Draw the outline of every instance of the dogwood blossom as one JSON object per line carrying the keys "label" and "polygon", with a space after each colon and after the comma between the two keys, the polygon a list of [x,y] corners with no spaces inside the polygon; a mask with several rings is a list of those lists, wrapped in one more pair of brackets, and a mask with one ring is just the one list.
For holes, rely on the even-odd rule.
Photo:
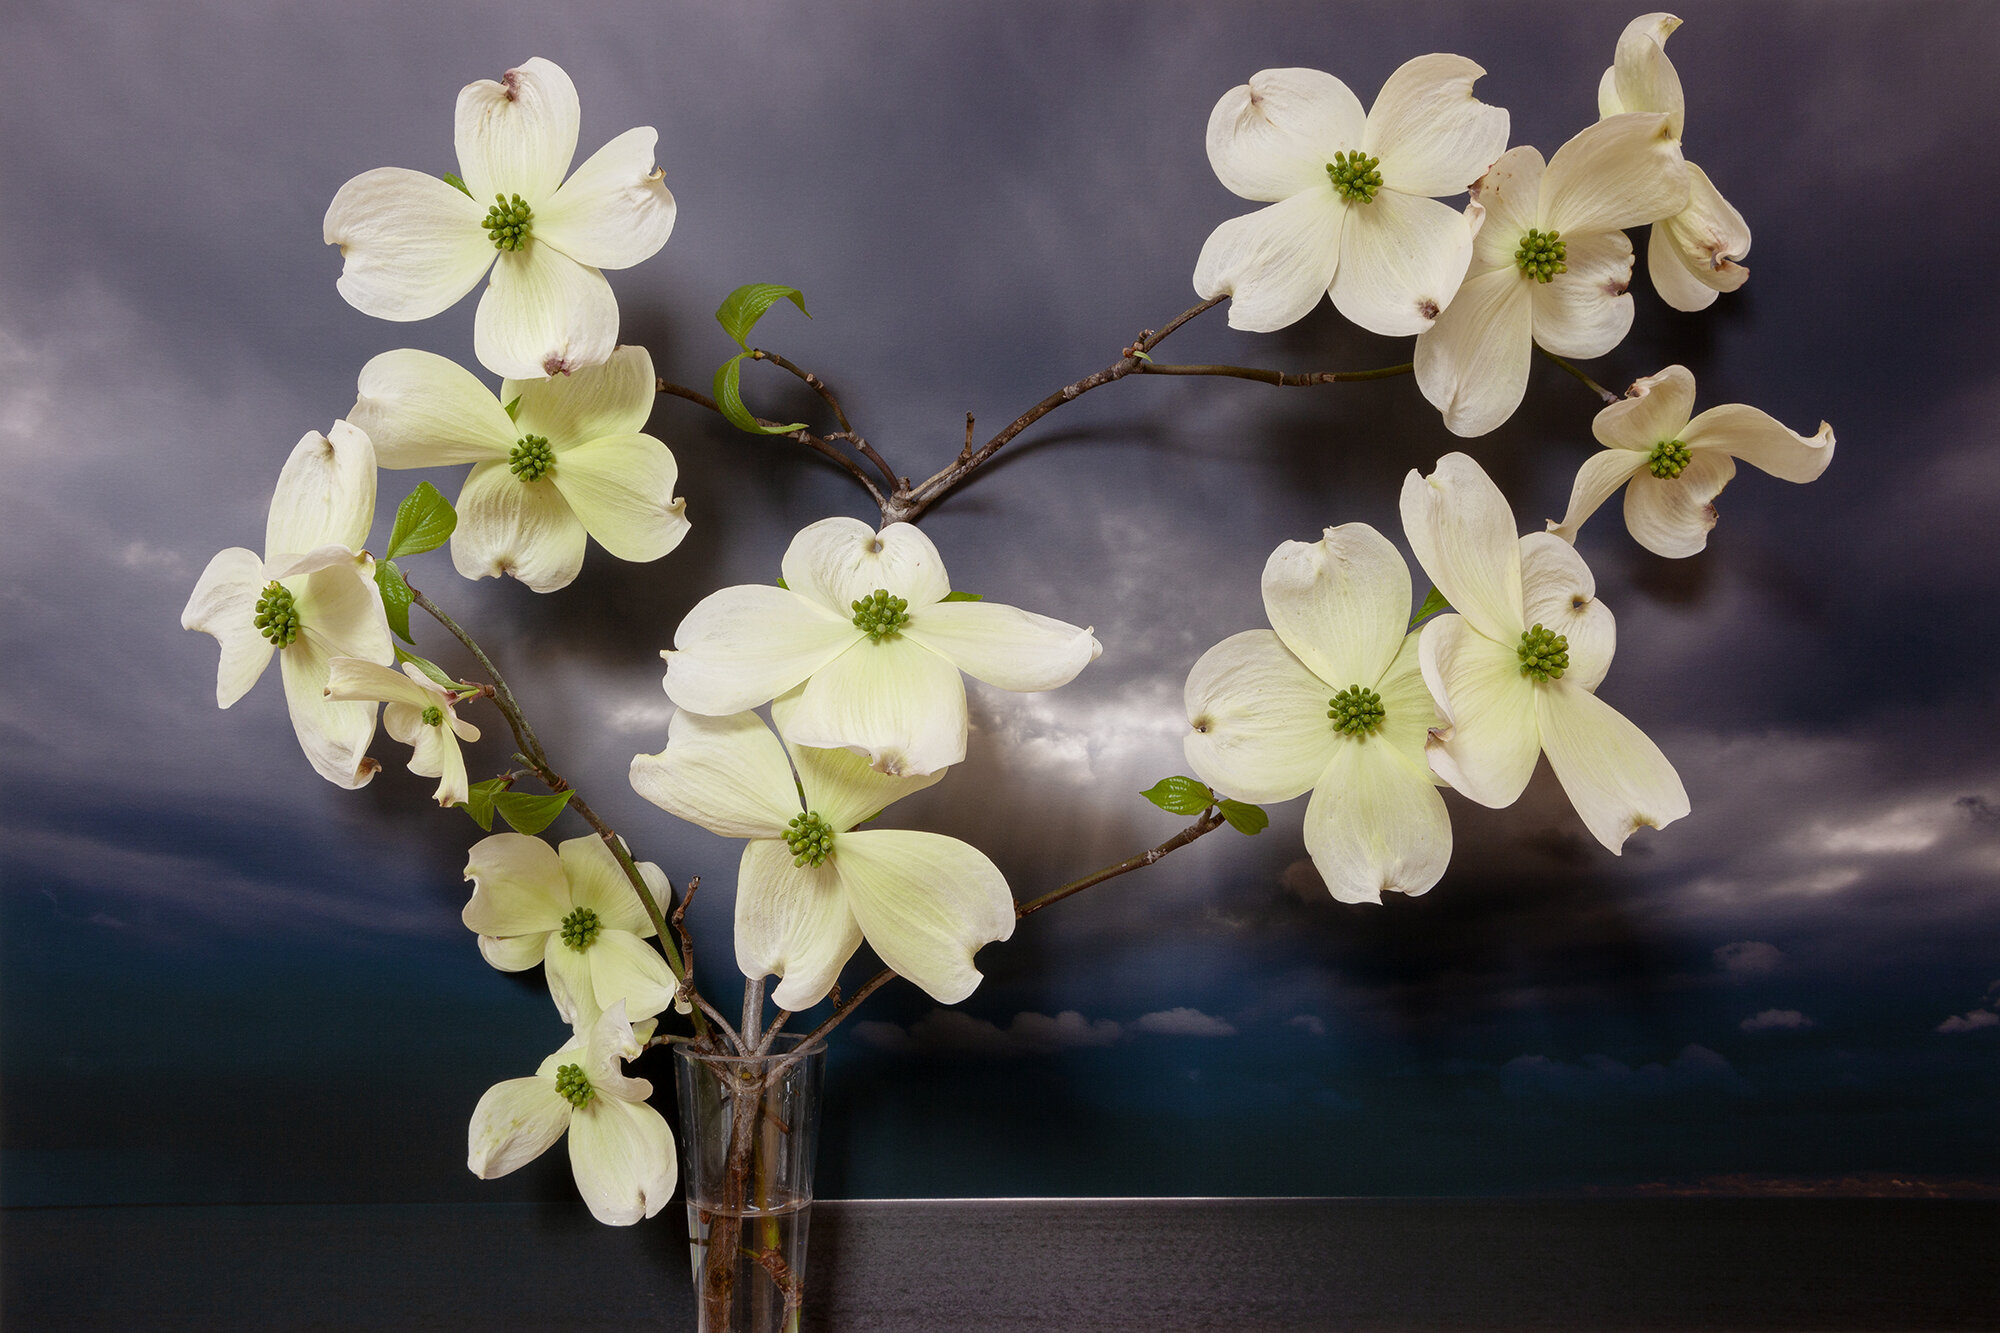
{"label": "dogwood blossom", "polygon": [[[634,1019],[656,1016],[674,1002],[678,984],[660,952],[643,941],[657,933],[615,857],[599,837],[571,839],[552,849],[542,838],[502,832],[483,839],[472,847],[464,874],[476,886],[461,918],[479,937],[480,953],[500,971],[523,971],[541,962],[557,1010],[566,1021],[582,1029],[620,1003]],[[665,901],[672,891],[658,865],[643,861],[638,868],[657,901]]]}
{"label": "dogwood blossom", "polygon": [[533,1077],[508,1080],[489,1088],[475,1107],[468,1133],[468,1168],[482,1180],[506,1175],[538,1157],[567,1132],[572,1170],[581,1196],[599,1223],[628,1226],[659,1212],[668,1202],[679,1179],[672,1132],[659,1112],[648,1104],[652,1083],[624,1075],[620,1062],[636,1058],[643,1050],[620,1002],[576,1032],[572,1039],[541,1063]]}
{"label": "dogwood blossom", "polygon": [[463,88],[457,100],[455,138],[461,185],[403,168],[379,168],[354,177],[339,189],[324,219],[324,241],[342,248],[341,295],[364,313],[401,322],[429,318],[456,303],[492,269],[492,281],[480,301],[475,320],[475,355],[494,374],[522,378],[569,372],[605,361],[617,343],[617,304],[600,270],[629,268],[656,253],[673,229],[677,207],[654,163],[656,130],[634,128],[613,139],[564,180],[575,153],[580,112],[576,90],[564,70],[544,58],[533,58],[496,81],[479,80]]}
{"label": "dogwood blossom", "polygon": [[1634,113],[1600,121],[1569,140],[1547,164],[1533,147],[1510,148],[1472,188],[1473,203],[1484,209],[1484,221],[1473,241],[1473,257],[1455,302],[1417,340],[1413,365],[1420,388],[1454,434],[1474,437],[1494,429],[1510,417],[1524,395],[1534,345],[1559,355],[1592,359],[1619,344],[1634,318],[1627,289],[1634,255],[1622,229],[1673,213],[1686,203],[1688,188],[1684,164],[1665,115]]}
{"label": "dogwood blossom", "polygon": [[798,1012],[822,1000],[864,938],[886,964],[945,1005],[970,995],[981,978],[971,959],[984,943],[1010,938],[1015,924],[1014,901],[1002,875],[986,856],[959,840],[929,832],[854,828],[899,798],[936,783],[943,773],[890,777],[847,750],[807,747],[793,730],[804,704],[796,692],[775,703],[773,711],[784,742],[753,712],[714,717],[682,709],[672,718],[665,750],[633,758],[630,777],[635,790],[661,808],[721,835],[748,839],[739,868],[734,929],[738,964],[748,978],[781,977],[772,999],[782,1008]]}
{"label": "dogwood blossom", "polygon": [[1684,366],[1674,365],[1635,382],[1622,399],[1605,407],[1593,421],[1593,433],[1605,450],[1587,460],[1578,473],[1564,519],[1547,524],[1549,531],[1572,543],[1582,523],[1620,486],[1626,486],[1625,514],[1628,531],[1644,548],[1666,557],[1686,557],[1702,550],[1717,519],[1712,502],[1734,475],[1738,457],[1781,479],[1801,483],[1815,480],[1830,463],[1835,443],[1831,426],[1823,421],[1814,437],[1799,436],[1759,409],[1736,403],[1711,408],[1690,420],[1695,394],[1693,375]]}
{"label": "dogwood blossom", "polygon": [[1256,331],[1282,329],[1310,312],[1324,293],[1348,320],[1390,337],[1418,333],[1451,301],[1470,260],[1478,209],[1462,214],[1437,199],[1462,192],[1499,157],[1508,140],[1509,113],[1475,100],[1470,89],[1485,70],[1461,56],[1434,53],[1408,61],[1389,77],[1366,116],[1354,94],[1334,76],[1310,69],[1266,69],[1223,96],[1209,117],[1208,156],[1222,184],[1238,195],[1271,206],[1224,223],[1211,234],[1197,261],[1193,284],[1203,299],[1231,294],[1230,326]]}
{"label": "dogwood blossom", "polygon": [[1568,544],[1545,531],[1517,539],[1512,512],[1499,490],[1471,458],[1455,452],[1443,457],[1430,477],[1409,473],[1400,499],[1405,532],[1420,563],[1456,612],[1435,617],[1421,631],[1419,658],[1423,675],[1446,725],[1431,734],[1427,753],[1433,770],[1466,797],[1494,809],[1509,805],[1522,793],[1542,751],[1589,831],[1614,854],[1637,827],[1663,827],[1690,812],[1679,775],[1651,739],[1593,693],[1609,668],[1616,644],[1611,612],[1597,600],[1590,570]]}
{"label": "dogwood blossom", "polygon": [[[1684,311],[1697,311],[1712,304],[1720,292],[1737,290],[1750,273],[1736,261],[1748,254],[1752,234],[1740,213],[1720,195],[1702,168],[1687,162],[1689,197],[1685,208],[1653,221],[1648,246],[1649,272],[1656,290],[1669,305]],[[1686,104],[1678,74],[1664,52],[1665,41],[1683,22],[1671,13],[1651,13],[1632,20],[1619,39],[1613,64],[1601,77],[1598,95],[1601,118],[1633,112],[1665,112],[1669,118],[1669,131],[1677,143],[1682,136]]]}
{"label": "dogwood blossom", "polygon": [[301,747],[317,773],[350,790],[366,784],[381,766],[365,754],[375,731],[375,704],[331,701],[325,696],[332,658],[347,657],[387,664],[394,656],[383,606],[373,581],[373,560],[363,547],[374,516],[376,458],[367,435],[346,421],[339,421],[328,436],[311,431],[298,442],[281,471],[269,512],[263,559],[243,547],[220,551],[204,570],[181,616],[182,627],[211,634],[221,646],[216,703],[226,709],[248,692],[277,653],[290,716]]}
{"label": "dogwood blossom", "polygon": [[1191,731],[1183,740],[1187,759],[1204,783],[1253,803],[1283,801],[1312,790],[1305,820],[1306,847],[1333,897],[1343,902],[1380,902],[1384,890],[1420,895],[1438,882],[1450,858],[1449,818],[1425,760],[1426,737],[1438,720],[1418,663],[1419,635],[1405,632],[1412,598],[1408,569],[1390,541],[1366,524],[1328,528],[1319,543],[1285,542],[1271,554],[1261,582],[1270,629],[1241,632],[1208,650],[1191,670],[1184,693]]}
{"label": "dogwood blossom", "polygon": [[855,748],[886,774],[927,774],[962,760],[968,719],[961,671],[1004,689],[1033,693],[1063,686],[1102,651],[1090,630],[992,602],[946,600],[951,588],[941,558],[928,537],[909,523],[893,523],[879,532],[855,518],[829,518],[798,532],[782,560],[782,586],[741,585],[716,591],[692,608],[675,633],[675,648],[666,651],[665,691],[680,708],[717,717],[758,707],[804,681],[806,686],[786,726],[786,738],[802,746]]}
{"label": "dogwood blossom", "polygon": [[510,574],[540,593],[563,588],[578,576],[589,536],[618,558],[638,562],[656,560],[676,547],[689,530],[682,499],[674,496],[677,463],[663,442],[641,432],[655,404],[656,384],[650,355],[644,347],[619,347],[605,363],[559,377],[505,381],[497,398],[472,373],[439,355],[409,348],[383,353],[364,365],[350,419],[370,433],[381,465],[395,469],[473,463],[457,500],[458,524],[450,540],[454,566],[472,579]]}
{"label": "dogwood blossom", "polygon": [[383,702],[382,725],[395,740],[414,747],[408,770],[420,776],[441,778],[434,797],[441,806],[464,805],[468,795],[468,778],[459,742],[479,740],[479,728],[458,718],[455,709],[460,696],[428,679],[415,665],[405,664],[402,673],[358,658],[332,658],[325,694],[329,699]]}

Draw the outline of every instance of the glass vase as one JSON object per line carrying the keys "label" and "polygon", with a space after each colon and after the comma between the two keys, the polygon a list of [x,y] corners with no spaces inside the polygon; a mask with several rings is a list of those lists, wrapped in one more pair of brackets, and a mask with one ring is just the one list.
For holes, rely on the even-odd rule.
{"label": "glass vase", "polygon": [[709,1054],[690,1044],[676,1045],[676,1078],[692,1266],[700,1333],[797,1333],[803,1305],[807,1240],[826,1048],[822,1043],[802,1049],[796,1036],[780,1035],[766,1055]]}

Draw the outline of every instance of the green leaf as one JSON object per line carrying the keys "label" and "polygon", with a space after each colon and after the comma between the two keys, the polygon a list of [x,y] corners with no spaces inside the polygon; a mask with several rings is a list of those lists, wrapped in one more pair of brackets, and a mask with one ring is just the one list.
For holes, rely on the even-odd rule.
{"label": "green leaf", "polygon": [[941,600],[945,602],[976,602],[983,601],[983,595],[961,591],[953,590],[945,595]]}
{"label": "green leaf", "polygon": [[408,652],[393,644],[397,665],[413,664],[439,686],[449,689],[456,689],[458,684],[433,663],[419,656]]}
{"label": "green leaf", "polygon": [[444,544],[453,533],[457,520],[454,508],[430,482],[422,482],[399,504],[386,553],[389,558],[427,552]]}
{"label": "green leaf", "polygon": [[517,397],[505,404],[503,409],[511,421],[517,420],[521,397]]}
{"label": "green leaf", "polygon": [[767,427],[758,423],[743,403],[740,392],[741,363],[748,354],[744,353],[724,363],[716,372],[713,384],[714,397],[722,414],[734,425],[745,432],[762,435],[780,435],[804,428],[806,423],[798,422]]}
{"label": "green leaf", "polygon": [[775,580],[776,586],[781,589],[790,590],[787,583],[782,575]]}
{"label": "green leaf", "polygon": [[468,186],[459,176],[451,172],[444,172],[442,178],[446,183],[466,194],[468,198],[472,197]]}
{"label": "green leaf", "polygon": [[409,621],[409,609],[413,602],[414,596],[394,562],[386,559],[375,564],[375,576],[389,626],[400,637],[407,642],[414,643]]}
{"label": "green leaf", "polygon": [[1153,359],[1146,351],[1135,349],[1132,353],[1133,357],[1143,362],[1151,362]]}
{"label": "green leaf", "polygon": [[1253,836],[1263,831],[1269,825],[1269,817],[1262,807],[1229,799],[1222,799],[1218,805],[1219,811],[1231,826],[1246,836]]}
{"label": "green leaf", "polygon": [[1161,780],[1153,787],[1141,793],[1147,799],[1164,810],[1178,814],[1198,814],[1214,803],[1214,794],[1209,787],[1193,778],[1185,776],[1173,776]]}
{"label": "green leaf", "polygon": [[509,791],[495,797],[494,806],[500,816],[518,832],[531,835],[539,833],[553,821],[566,805],[573,793],[567,790],[551,795],[537,795]]}
{"label": "green leaf", "polygon": [[1439,589],[1433,587],[1430,591],[1410,624],[1411,629],[1415,628],[1433,615],[1450,610],[1450,605]]}
{"label": "green leaf", "polygon": [[461,807],[484,830],[491,832],[496,798],[508,791],[510,784],[506,778],[497,778],[471,785],[468,789],[468,801]]}
{"label": "green leaf", "polygon": [[716,312],[716,317],[723,328],[746,352],[750,350],[749,336],[755,326],[772,305],[782,299],[790,299],[807,318],[811,317],[804,304],[801,291],[791,287],[769,284],[747,284],[730,293]]}

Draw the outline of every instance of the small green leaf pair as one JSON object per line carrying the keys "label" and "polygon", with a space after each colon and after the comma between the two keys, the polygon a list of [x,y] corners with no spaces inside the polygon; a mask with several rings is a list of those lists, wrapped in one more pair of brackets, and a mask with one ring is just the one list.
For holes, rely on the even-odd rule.
{"label": "small green leaf pair", "polygon": [[753,354],[748,337],[760,319],[778,300],[789,299],[810,319],[799,289],[773,284],[748,284],[733,291],[717,310],[716,317],[725,331],[744,351],[718,368],[714,375],[713,392],[719,411],[735,426],[749,434],[778,435],[806,428],[803,422],[768,425],[760,424],[743,403],[740,386],[741,363]]}
{"label": "small green leaf pair", "polygon": [[423,481],[399,504],[385,557],[375,565],[375,576],[390,627],[406,642],[415,643],[409,625],[409,609],[415,597],[394,561],[394,557],[427,552],[445,544],[455,529],[457,518],[454,508],[432,484]]}
{"label": "small green leaf pair", "polygon": [[1259,806],[1224,798],[1218,799],[1212,789],[1192,777],[1174,776],[1163,779],[1141,795],[1170,814],[1198,815],[1213,805],[1233,828],[1247,836],[1253,836],[1269,826],[1268,814]]}
{"label": "small green leaf pair", "polygon": [[467,803],[461,808],[483,829],[490,832],[496,813],[520,834],[533,835],[542,832],[566,806],[572,794],[569,790],[547,795],[513,792],[508,779],[496,778],[469,786]]}

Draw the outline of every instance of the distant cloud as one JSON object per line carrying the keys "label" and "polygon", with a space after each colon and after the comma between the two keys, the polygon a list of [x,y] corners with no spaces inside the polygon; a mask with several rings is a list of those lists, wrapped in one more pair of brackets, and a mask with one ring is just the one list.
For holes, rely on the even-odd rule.
{"label": "distant cloud", "polygon": [[1723,1056],[1698,1044],[1688,1044],[1670,1063],[1648,1063],[1635,1069],[1601,1054],[1591,1054],[1575,1065],[1536,1055],[1524,1055],[1508,1061],[1500,1072],[1503,1093],[1514,1098],[1550,1097],[1577,1101],[1619,1096],[1645,1098],[1701,1090],[1734,1092],[1742,1090],[1742,1079]]}
{"label": "distant cloud", "polygon": [[1730,975],[1739,977],[1762,975],[1773,971],[1786,959],[1783,951],[1764,941],[1741,941],[1717,947],[1712,953],[1717,965]]}
{"label": "distant cloud", "polygon": [[1323,1020],[1316,1016],[1307,1014],[1300,1014],[1289,1019],[1287,1025],[1299,1029],[1312,1037],[1320,1037],[1325,1035],[1326,1028]]}
{"label": "distant cloud", "polygon": [[907,1031],[892,1022],[868,1021],[856,1024],[855,1037],[868,1046],[893,1053],[1017,1057],[1082,1047],[1107,1047],[1116,1043],[1124,1031],[1119,1023],[1106,1019],[1089,1021],[1078,1011],[1066,1010],[1053,1017],[1032,1011],[1017,1013],[1007,1028],[960,1011],[939,1009],[912,1024]]}
{"label": "distant cloud", "polygon": [[1784,1009],[1768,1009],[1741,1021],[1739,1028],[1747,1033],[1781,1030],[1798,1030],[1815,1026],[1813,1021],[1798,1010]]}
{"label": "distant cloud", "polygon": [[1937,1026],[1936,1031],[1942,1033],[1957,1033],[1992,1027],[2000,1026],[2000,1013],[1984,1009],[1974,1009],[1965,1014],[1950,1016]]}
{"label": "distant cloud", "polygon": [[1133,1025],[1138,1030],[1157,1035],[1197,1037],[1229,1037],[1237,1034],[1237,1029],[1227,1021],[1188,1007],[1177,1007],[1172,1009],[1142,1015]]}

